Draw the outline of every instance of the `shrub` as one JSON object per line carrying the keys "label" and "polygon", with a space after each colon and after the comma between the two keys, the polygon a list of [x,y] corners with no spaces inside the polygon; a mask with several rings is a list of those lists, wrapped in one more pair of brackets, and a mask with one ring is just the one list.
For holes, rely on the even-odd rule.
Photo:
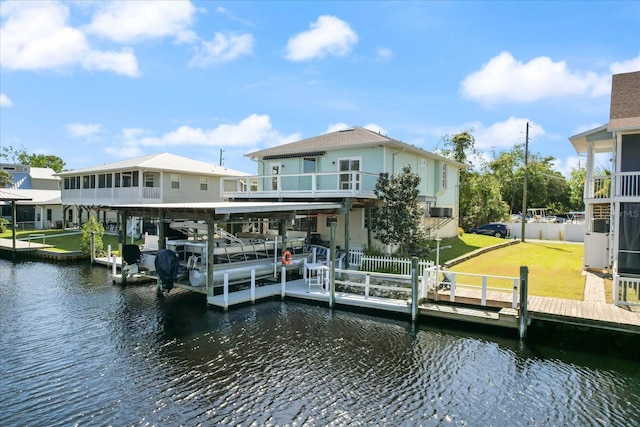
{"label": "shrub", "polygon": [[105,255],[103,242],[104,228],[102,224],[97,221],[94,217],[90,217],[86,223],[82,225],[80,240],[80,247],[83,253],[84,254],[90,256],[91,246],[91,234],[94,233],[94,247],[96,256],[101,256]]}
{"label": "shrub", "polygon": [[8,220],[7,220],[4,218],[0,218],[0,233],[4,232],[7,228],[8,224]]}

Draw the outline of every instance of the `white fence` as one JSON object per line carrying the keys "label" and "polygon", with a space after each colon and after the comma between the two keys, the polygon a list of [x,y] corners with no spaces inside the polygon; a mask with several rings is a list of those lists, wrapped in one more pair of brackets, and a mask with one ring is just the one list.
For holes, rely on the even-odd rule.
{"label": "white fence", "polygon": [[[376,256],[367,256],[363,255],[359,264],[352,264],[361,270],[370,271],[370,272],[384,270],[395,274],[404,275],[411,275],[411,270],[412,260],[409,258],[400,258]],[[431,261],[419,261],[418,266],[418,275],[422,275],[425,269],[433,267],[434,263]]]}
{"label": "white fence", "polygon": [[636,278],[622,277],[618,275],[615,275],[613,285],[613,296],[615,305],[623,304],[632,305],[640,305],[640,278]]}
{"label": "white fence", "polygon": [[[543,223],[529,222],[525,224],[525,239],[553,240],[554,241],[584,242],[585,234],[588,231],[586,223]],[[522,222],[512,223],[509,224],[511,238],[521,239],[522,233]]]}

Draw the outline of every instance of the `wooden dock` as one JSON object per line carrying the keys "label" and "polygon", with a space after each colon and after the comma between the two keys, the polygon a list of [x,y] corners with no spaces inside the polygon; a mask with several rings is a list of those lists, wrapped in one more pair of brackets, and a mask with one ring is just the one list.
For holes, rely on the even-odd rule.
{"label": "wooden dock", "polygon": [[[528,300],[528,315],[531,320],[587,327],[636,334],[640,334],[640,312],[636,312],[624,307],[615,306],[602,301],[579,301],[544,297],[530,296]],[[481,306],[479,291],[466,289],[457,289],[455,301],[451,302],[448,291],[438,292],[438,301],[429,300],[421,302],[418,307],[419,316],[426,318],[430,317],[518,329],[518,312],[511,307],[513,296],[507,292],[490,292],[487,296],[487,306]],[[329,292],[314,287],[310,289],[303,279],[286,282],[283,292],[281,283],[259,286],[253,290],[249,289],[206,298],[208,304],[219,308],[226,309],[238,304],[254,302],[261,299],[280,296],[329,304],[330,300]],[[339,292],[335,292],[334,304],[411,315],[411,300],[383,298]]]}
{"label": "wooden dock", "polygon": [[[29,241],[21,240],[16,240],[15,245],[15,252],[27,252],[32,251],[34,252],[40,249],[50,248],[54,246],[52,245],[42,244]],[[12,239],[0,238],[0,250],[14,251],[13,243]]]}

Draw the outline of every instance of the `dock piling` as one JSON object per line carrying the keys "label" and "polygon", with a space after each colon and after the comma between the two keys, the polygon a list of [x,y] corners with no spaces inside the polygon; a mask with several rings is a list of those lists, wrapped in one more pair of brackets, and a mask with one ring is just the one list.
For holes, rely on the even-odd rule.
{"label": "dock piling", "polygon": [[528,280],[528,266],[520,266],[520,299],[519,322],[519,337],[522,341],[526,336],[528,319],[527,308]]}
{"label": "dock piling", "polygon": [[412,289],[411,296],[412,296],[411,303],[411,311],[412,321],[416,323],[418,316],[418,262],[418,257],[412,257],[411,278],[411,285]]}

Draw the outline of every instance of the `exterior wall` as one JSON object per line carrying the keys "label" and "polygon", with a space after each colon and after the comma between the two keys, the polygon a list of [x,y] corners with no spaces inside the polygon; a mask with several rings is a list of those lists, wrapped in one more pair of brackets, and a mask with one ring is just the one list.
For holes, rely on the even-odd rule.
{"label": "exterior wall", "polygon": [[58,180],[50,180],[36,179],[32,178],[32,188],[34,189],[47,190],[60,190],[60,181]]}
{"label": "exterior wall", "polygon": [[[174,174],[176,173],[165,172],[162,178],[162,202],[172,203],[187,202],[211,202],[220,200],[220,181],[218,177],[207,176],[207,190],[200,190],[200,181],[201,175],[195,175],[182,173]],[[171,188],[172,184],[172,175],[179,175],[179,188],[175,189]]]}

